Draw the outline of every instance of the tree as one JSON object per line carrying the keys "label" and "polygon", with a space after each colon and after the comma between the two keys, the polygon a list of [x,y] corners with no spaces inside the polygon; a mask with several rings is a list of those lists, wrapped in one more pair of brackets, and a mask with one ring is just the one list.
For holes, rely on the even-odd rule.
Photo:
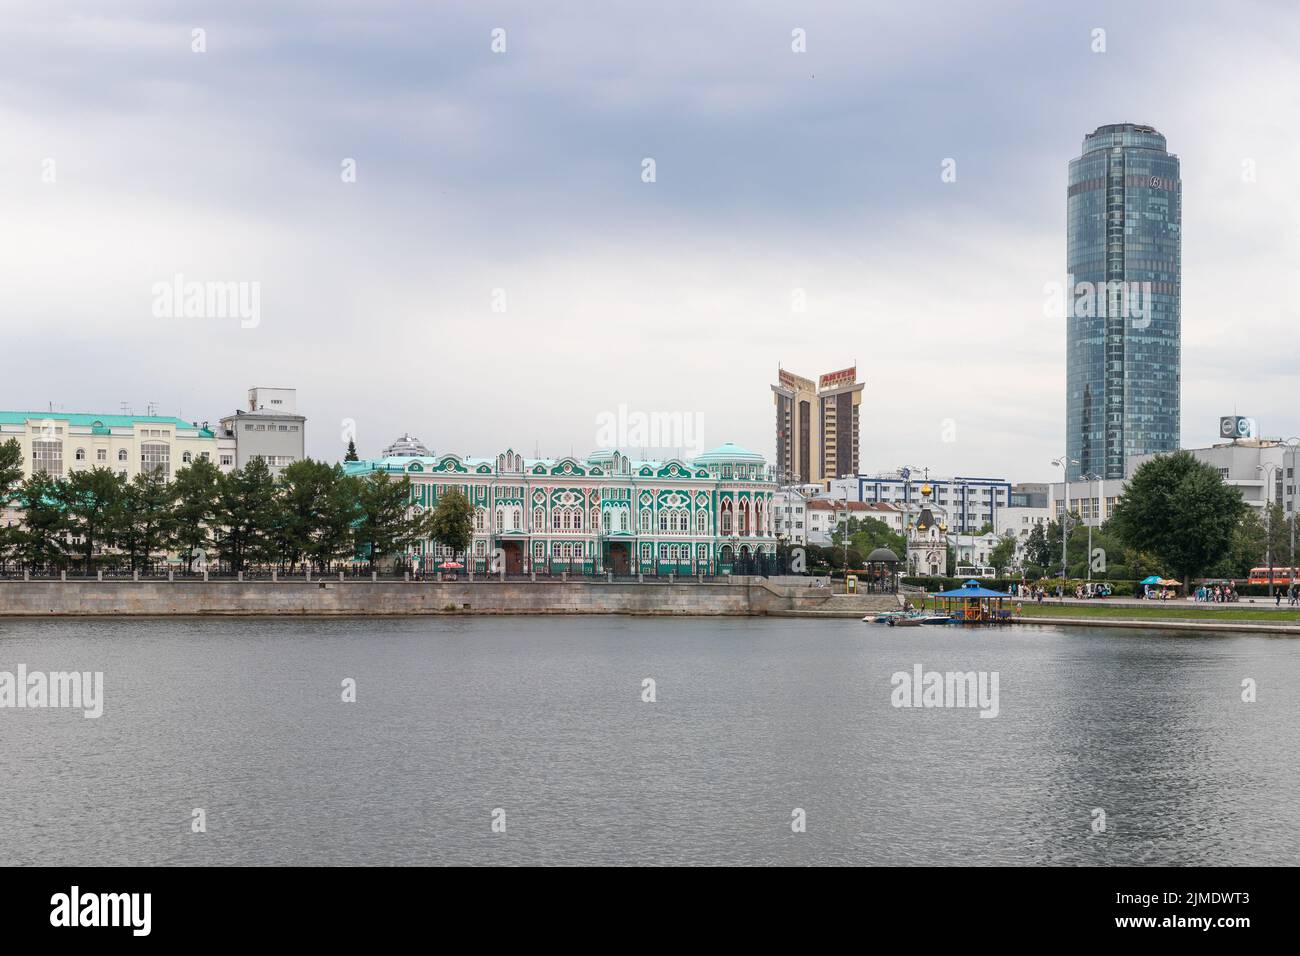
{"label": "tree", "polygon": [[1041,523],[1036,523],[1031,529],[1025,545],[1025,555],[1027,563],[1040,568],[1047,568],[1051,562],[1051,552],[1045,526]]}
{"label": "tree", "polygon": [[1238,489],[1224,483],[1216,469],[1184,451],[1159,456],[1140,466],[1130,479],[1112,514],[1111,524],[1117,537],[1128,548],[1149,550],[1182,580],[1185,593],[1192,580],[1221,559],[1230,549],[1233,532],[1247,507]]}
{"label": "tree", "polygon": [[353,439],[349,439],[346,453],[344,457],[344,462],[352,462],[360,460],[355,446],[355,442]]}
{"label": "tree", "polygon": [[128,555],[130,569],[134,571],[147,569],[155,554],[166,551],[176,520],[174,509],[176,490],[159,471],[150,470],[138,474],[126,485],[121,507],[122,518],[118,538],[119,545]]}
{"label": "tree", "polygon": [[23,477],[23,458],[19,442],[12,438],[0,445],[0,506],[4,505],[12,497]]}
{"label": "tree", "polygon": [[429,515],[426,527],[428,536],[455,554],[463,554],[469,546],[473,532],[473,519],[474,509],[464,494],[457,488],[450,488],[441,495],[434,509]]}
{"label": "tree", "polygon": [[315,530],[307,553],[318,569],[325,570],[333,561],[351,556],[356,552],[355,527],[361,516],[360,496],[361,490],[360,481],[355,477],[346,475],[341,466],[336,464],[333,468],[331,482],[323,497],[320,511],[317,517]]}
{"label": "tree", "polygon": [[989,553],[989,562],[1000,577],[1005,571],[1014,565],[1017,546],[1017,542],[1014,532],[1007,531]]}
{"label": "tree", "polygon": [[[902,560],[906,554],[906,538],[902,533],[893,531],[886,522],[876,518],[866,517],[860,519],[851,517],[847,522],[850,550],[866,556],[878,548],[887,548]],[[843,556],[844,534],[845,528],[842,524],[831,533],[832,545],[841,548],[841,561]]]}
{"label": "tree", "polygon": [[88,574],[92,570],[96,546],[102,547],[111,543],[121,530],[122,510],[126,488],[126,479],[105,467],[96,467],[89,470],[73,472],[57,486],[58,500],[64,511],[68,531],[78,540],[84,571]]}
{"label": "tree", "polygon": [[304,459],[286,466],[279,475],[272,535],[277,556],[283,565],[293,566],[299,563],[311,548],[317,529],[318,518],[333,481],[333,469],[327,464],[309,459]]}
{"label": "tree", "polygon": [[270,532],[274,518],[275,482],[263,458],[259,456],[251,459],[244,467],[221,476],[216,497],[215,524],[220,529],[216,542],[220,556],[236,573],[245,570],[250,563],[262,561],[268,557]]}
{"label": "tree", "polygon": [[379,559],[402,551],[408,546],[422,523],[410,515],[410,479],[405,475],[395,482],[384,472],[372,472],[360,482],[359,507],[360,512],[356,532],[357,545],[366,548],[369,566],[373,570]]}
{"label": "tree", "polygon": [[211,527],[214,519],[221,472],[207,458],[200,458],[178,471],[173,482],[176,499],[172,543],[184,560],[186,573],[192,572],[194,561],[199,552],[206,552],[212,540]]}
{"label": "tree", "polygon": [[[17,440],[12,438],[0,445],[0,509],[6,507],[13,498],[23,477],[21,446]],[[0,560],[6,560],[15,542],[18,528],[0,527]]]}
{"label": "tree", "polygon": [[55,568],[63,565],[66,555],[66,539],[67,525],[65,512],[60,500],[60,482],[43,472],[38,472],[21,483],[12,497],[12,503],[23,511],[22,525],[13,533],[14,548],[20,560],[27,569],[34,569],[40,567]]}

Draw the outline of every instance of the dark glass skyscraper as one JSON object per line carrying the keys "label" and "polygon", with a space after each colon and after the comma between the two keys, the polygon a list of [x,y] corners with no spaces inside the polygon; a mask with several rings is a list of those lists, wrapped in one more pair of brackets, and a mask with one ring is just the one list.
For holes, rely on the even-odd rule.
{"label": "dark glass skyscraper", "polygon": [[1151,127],[1126,123],[1103,126],[1084,137],[1082,155],[1070,161],[1067,207],[1067,448],[1070,476],[1124,477],[1125,458],[1130,455],[1176,450],[1180,441],[1181,180],[1179,159],[1167,151],[1165,137]]}

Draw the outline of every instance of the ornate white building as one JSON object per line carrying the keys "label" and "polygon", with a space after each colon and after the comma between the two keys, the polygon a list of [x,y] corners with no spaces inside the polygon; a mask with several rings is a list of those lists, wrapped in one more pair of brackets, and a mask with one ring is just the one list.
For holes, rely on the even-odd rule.
{"label": "ornate white building", "polygon": [[[588,573],[726,573],[738,562],[757,555],[775,555],[776,545],[773,499],[776,489],[764,457],[729,442],[688,461],[677,459],[658,461],[634,459],[617,450],[600,450],[583,459],[569,457],[554,459],[525,458],[510,449],[490,459],[445,454],[438,456],[396,456],[344,464],[349,475],[382,472],[411,479],[411,507],[417,511],[433,508],[447,488],[460,488],[474,508],[474,531],[469,557],[476,572],[489,570],[492,556],[499,552],[509,573],[571,569]],[[430,569],[449,554],[437,542],[425,541],[417,543],[413,557]]]}

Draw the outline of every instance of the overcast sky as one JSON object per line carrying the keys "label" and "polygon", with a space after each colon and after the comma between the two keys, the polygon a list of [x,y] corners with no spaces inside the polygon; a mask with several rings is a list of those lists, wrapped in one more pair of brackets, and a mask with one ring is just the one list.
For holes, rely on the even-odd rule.
{"label": "overcast sky", "polygon": [[[865,382],[861,457],[864,472],[926,465],[935,473],[1048,480],[1064,447],[1065,324],[1044,314],[1044,285],[1064,280],[1066,167],[1089,130],[1125,120],[1156,126],[1183,163],[1183,444],[1212,443],[1220,413],[1254,414],[1266,435],[1300,435],[1296,385],[1300,188],[1300,7],[1294,2],[965,3],[523,2],[118,3],[5,0],[0,35],[0,408],[116,412],[122,404],[211,421],[242,403],[248,385],[297,387],[312,456],[338,459],[344,419],[352,419],[363,457],[410,431],[439,452],[584,454],[597,444],[601,412],[684,413],[700,423],[706,448],[729,439],[774,456],[772,384],[779,364],[809,377],[856,363]],[[260,283],[260,319],[156,316],[153,287],[180,274],[187,280]],[[806,53],[792,51],[793,30],[806,31]],[[946,158],[956,160],[956,182],[940,178]],[[505,53],[493,53],[493,29],[504,29]],[[655,182],[643,182],[643,159],[655,160]]]}

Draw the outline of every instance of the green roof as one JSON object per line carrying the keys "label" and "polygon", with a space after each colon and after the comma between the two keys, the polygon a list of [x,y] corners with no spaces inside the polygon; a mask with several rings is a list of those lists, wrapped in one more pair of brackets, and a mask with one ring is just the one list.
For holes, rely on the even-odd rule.
{"label": "green roof", "polygon": [[761,455],[731,442],[728,442],[696,457],[694,463],[734,462],[739,461],[758,463],[765,463],[766,459]]}
{"label": "green roof", "polygon": [[132,427],[138,424],[167,424],[179,429],[195,430],[205,437],[214,437],[211,429],[204,429],[189,421],[172,416],[160,416],[28,411],[0,411],[0,424],[24,424],[30,421],[42,422],[46,420],[66,422],[71,426],[108,430],[117,427]]}

